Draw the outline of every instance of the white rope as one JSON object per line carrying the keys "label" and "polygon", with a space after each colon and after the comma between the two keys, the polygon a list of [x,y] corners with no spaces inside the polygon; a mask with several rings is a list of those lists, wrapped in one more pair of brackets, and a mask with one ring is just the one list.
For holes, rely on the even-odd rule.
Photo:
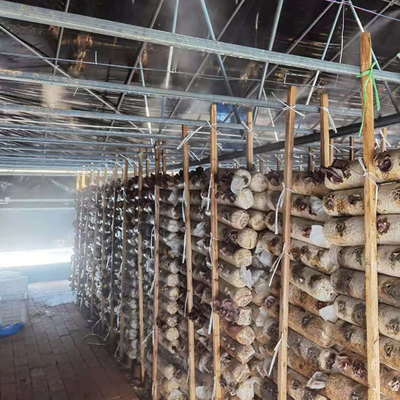
{"label": "white rope", "polygon": [[356,158],[359,162],[363,170],[364,174],[363,174],[369,181],[375,185],[375,202],[377,205],[378,197],[378,185],[374,179],[372,179],[373,176],[376,180],[377,178],[377,176],[376,175],[372,173],[367,171],[363,161],[361,157]]}
{"label": "white rope", "polygon": [[283,339],[284,334],[283,331],[280,339],[274,349],[274,354],[271,363],[269,371],[268,376],[271,376],[272,371],[278,354],[280,345],[283,343],[289,348],[289,346]]}
{"label": "white rope", "polygon": [[185,198],[186,194],[186,190],[184,187],[183,191],[182,204],[182,219],[184,223],[186,222],[185,219],[185,208],[186,196]]}
{"label": "white rope", "polygon": [[337,133],[337,129],[334,121],[328,108],[320,106],[320,109],[326,112],[327,112],[328,116],[329,123],[330,127],[334,130],[335,133]]}
{"label": "white rope", "polygon": [[341,154],[342,152],[340,149],[333,144],[329,144],[329,147],[334,149],[335,150],[339,153]]}
{"label": "white rope", "polygon": [[208,331],[208,333],[210,336],[213,330],[214,324],[214,313],[213,304],[211,308],[212,310],[210,318],[209,326]]}
{"label": "white rope", "polygon": [[211,400],[214,400],[216,393],[216,391],[217,387],[216,389],[217,383],[215,375],[213,378],[214,378],[213,388]]}
{"label": "white rope", "polygon": [[258,134],[252,129],[250,129],[244,121],[240,121],[243,126],[247,129],[248,133],[251,133],[252,134],[254,139],[261,145],[262,144],[259,139]]}
{"label": "white rope", "polygon": [[206,211],[209,211],[210,207],[211,193],[212,182],[212,178],[210,175],[210,180],[209,185],[207,197],[207,206]]}
{"label": "white rope", "polygon": [[291,189],[286,188],[284,182],[282,182],[282,184],[283,188],[279,197],[276,205],[275,216],[275,232],[276,236],[278,233],[278,223],[279,209],[283,206],[284,202],[284,195],[286,190],[293,192]]}
{"label": "white rope", "polygon": [[282,110],[284,111],[287,110],[291,110],[293,111],[302,117],[305,118],[305,114],[304,114],[300,112],[295,109],[296,105],[292,106],[290,106],[284,102],[279,99],[272,91],[271,93],[276,100],[281,103],[284,107]]}
{"label": "white rope", "polygon": [[186,319],[187,306],[189,295],[189,291],[187,291],[186,296],[185,302],[184,305],[184,316]]}
{"label": "white rope", "polygon": [[146,337],[143,341],[142,344],[144,345],[150,336],[153,334],[154,330],[152,330]]}
{"label": "white rope", "polygon": [[153,226],[150,237],[150,245],[151,257],[153,260],[154,256],[154,252],[153,254],[154,246],[154,242],[153,242],[154,240],[155,226]]}
{"label": "white rope", "polygon": [[287,254],[285,251],[286,249],[286,243],[284,243],[283,246],[282,251],[278,258],[277,259],[274,263],[272,267],[273,272],[272,273],[269,284],[269,286],[271,286],[273,279],[276,273],[280,263],[282,259],[284,254],[286,253]]}
{"label": "white rope", "polygon": [[184,264],[186,259],[186,239],[187,239],[186,235],[187,233],[185,229],[185,231],[183,245],[182,262],[182,264]]}
{"label": "white rope", "polygon": [[391,145],[388,141],[386,137],[384,135],[382,131],[382,128],[379,132],[379,133],[382,138],[381,143],[383,142],[386,143],[387,146],[391,147]]}
{"label": "white rope", "polygon": [[180,150],[186,142],[188,142],[195,134],[201,130],[204,126],[201,126],[195,130],[190,132],[180,143],[177,148],[177,150]]}
{"label": "white rope", "polygon": [[152,283],[152,284],[148,292],[147,291],[147,295],[149,295],[153,292],[154,288],[157,275],[156,273],[155,273]]}

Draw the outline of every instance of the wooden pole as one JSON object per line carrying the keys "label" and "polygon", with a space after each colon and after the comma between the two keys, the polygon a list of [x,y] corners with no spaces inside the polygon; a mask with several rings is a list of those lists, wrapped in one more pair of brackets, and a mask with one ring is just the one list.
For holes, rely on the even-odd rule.
{"label": "wooden pole", "polygon": [[[278,400],[287,400],[287,356],[289,301],[290,262],[289,256],[291,245],[291,210],[293,163],[294,151],[294,143],[295,115],[294,109],[290,108],[286,113],[285,157],[284,160],[284,182],[285,186],[283,212],[283,230],[282,235],[286,248],[283,255],[281,269],[281,287],[280,302],[279,325],[279,336],[282,340],[279,348],[278,359]],[[296,88],[292,85],[288,90],[287,103],[290,107],[294,107],[296,103]]]}
{"label": "wooden pole", "polygon": [[153,352],[152,363],[153,361],[152,370],[152,380],[153,400],[158,400],[158,395],[157,374],[158,372],[158,338],[159,334],[157,325],[159,310],[159,254],[160,234],[159,230],[160,222],[160,216],[159,212],[160,204],[160,188],[158,180],[159,180],[160,166],[160,154],[159,143],[157,141],[155,151],[155,204],[154,227],[154,281],[153,298],[154,302],[153,309],[153,323],[154,335]]}
{"label": "wooden pole", "polygon": [[335,152],[334,143],[335,143],[334,139],[330,139],[329,142],[330,155],[329,159],[330,165],[332,164],[334,160]]}
{"label": "wooden pole", "polygon": [[[149,177],[150,175],[150,160],[149,155],[146,155],[146,177]],[[151,149],[146,149],[146,152],[149,152],[150,150]]]}
{"label": "wooden pole", "polygon": [[79,191],[80,189],[80,177],[78,174],[76,177],[76,191]]}
{"label": "wooden pole", "polygon": [[254,169],[254,153],[253,148],[254,150],[253,139],[253,113],[249,111],[246,115],[247,128],[248,128],[247,132],[246,147],[246,151],[247,169],[250,170],[250,171]]}
{"label": "wooden pole", "polygon": [[138,196],[139,200],[138,211],[138,289],[139,311],[139,328],[140,350],[141,376],[142,383],[144,383],[145,377],[145,363],[146,359],[145,352],[145,346],[144,342],[145,338],[144,325],[144,304],[143,281],[143,240],[141,230],[141,212],[140,201],[143,195],[143,149],[139,149],[139,157],[138,180]]}
{"label": "wooden pole", "polygon": [[[104,183],[102,189],[103,198],[102,201],[103,214],[102,217],[102,234],[101,241],[102,245],[101,266],[101,280],[102,284],[105,275],[106,263],[106,257],[105,234],[105,225],[107,214],[106,209],[107,205],[106,192],[106,186],[108,178],[108,170],[106,165],[104,176]],[[105,301],[104,292],[102,289],[101,294],[101,332],[104,333],[105,329]]]}
{"label": "wooden pole", "polygon": [[354,137],[350,137],[349,140],[350,149],[349,153],[349,157],[350,161],[354,160],[355,158],[355,139]]}
{"label": "wooden pole", "polygon": [[313,154],[312,149],[310,146],[308,149],[309,153],[308,158],[308,171],[313,172],[314,172],[314,171]]}
{"label": "wooden pole", "polygon": [[[185,142],[183,145],[183,169],[185,193],[185,205],[184,209],[185,215],[185,238],[187,283],[187,313],[191,313],[193,306],[193,289],[192,266],[192,248],[190,231],[191,233],[190,200],[190,190],[189,165],[190,161],[189,152],[189,143]],[[189,400],[196,400],[195,366],[195,337],[194,322],[188,318],[188,352],[189,356],[188,360],[189,366]],[[188,131],[186,126],[182,126],[182,139],[184,140],[187,136]]]}
{"label": "wooden pole", "polygon": [[[363,147],[365,167],[368,174],[365,178],[364,189],[365,233],[365,264],[366,286],[366,305],[367,351],[368,387],[368,400],[380,400],[380,366],[379,343],[378,306],[378,284],[377,261],[377,207],[375,175],[375,168],[373,163],[375,142],[374,133],[374,98],[372,80],[366,76],[362,76],[361,81],[363,106],[364,124],[362,132],[363,134]],[[361,33],[361,73],[370,69],[372,61],[371,37],[369,32]]]}
{"label": "wooden pole", "polygon": [[81,185],[81,189],[84,189],[86,186],[86,174],[84,170],[82,173]]}
{"label": "wooden pole", "polygon": [[[167,153],[166,149],[162,149],[162,171],[163,175],[166,175],[167,173],[167,166],[166,161],[167,157]],[[164,144],[166,144],[166,142],[161,142]]]}
{"label": "wooden pole", "polygon": [[[97,245],[98,227],[98,209],[97,211],[99,191],[96,187],[95,200],[95,204],[94,227],[95,227],[93,240],[92,261],[92,270],[91,291],[90,314],[90,318],[92,318],[94,310],[95,292],[95,285],[96,263],[96,249]],[[96,182],[97,186],[101,185],[100,184],[100,169],[97,173]]]}
{"label": "wooden pole", "polygon": [[383,136],[381,144],[381,151],[384,152],[387,150],[387,141],[386,143],[387,137],[387,129],[386,127],[382,129],[382,134]]}
{"label": "wooden pole", "polygon": [[126,212],[128,203],[126,198],[126,194],[128,186],[128,171],[129,165],[127,159],[125,159],[123,171],[124,198],[123,207],[123,214],[122,216],[123,220],[122,251],[122,262],[121,285],[121,297],[120,320],[119,347],[119,357],[122,361],[124,357],[124,350],[125,328],[124,303],[124,297],[126,289],[126,276],[127,254],[127,219]]}
{"label": "wooden pole", "polygon": [[281,170],[281,162],[278,158],[277,160],[277,169],[278,171]]}
{"label": "wooden pole", "polygon": [[[217,108],[214,103],[211,107],[211,113],[210,120],[211,124],[210,139],[210,171],[211,175],[210,179],[211,191],[211,251],[212,277],[212,305],[218,299],[219,289],[218,266],[218,259],[219,255],[218,242],[217,200],[216,196],[217,192],[217,187],[216,180],[218,172],[218,157],[217,134],[216,126],[217,120]],[[212,313],[213,321],[213,353],[214,375],[215,400],[221,400],[222,397],[220,381],[221,375],[220,350],[220,324],[219,315]]]}
{"label": "wooden pole", "polygon": [[264,163],[262,159],[260,157],[259,162],[259,172],[264,173]]}
{"label": "wooden pole", "polygon": [[115,249],[116,217],[116,211],[117,195],[116,182],[118,178],[118,166],[119,165],[115,164],[113,172],[113,177],[115,186],[114,187],[113,195],[114,199],[113,204],[112,223],[111,242],[111,251],[110,270],[111,268],[110,274],[111,278],[110,283],[110,305],[111,303],[110,312],[110,340],[112,345],[114,344],[115,336],[114,322],[115,318],[114,307],[113,308],[114,298],[114,278],[115,256]]}
{"label": "wooden pole", "polygon": [[321,144],[321,167],[330,167],[330,159],[329,124],[328,109],[329,105],[328,96],[327,94],[321,94],[320,101],[320,126],[321,134],[320,138]]}

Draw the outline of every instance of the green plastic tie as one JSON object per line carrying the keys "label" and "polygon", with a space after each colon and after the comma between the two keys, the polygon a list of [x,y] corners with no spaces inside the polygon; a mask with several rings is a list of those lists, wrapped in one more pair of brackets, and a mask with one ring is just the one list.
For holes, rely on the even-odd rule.
{"label": "green plastic tie", "polygon": [[[360,78],[364,76],[368,76],[363,86],[363,102],[362,119],[360,128],[359,132],[359,136],[361,136],[364,125],[365,113],[367,94],[367,86],[370,80],[372,81],[374,93],[375,93],[377,111],[380,111],[381,108],[380,103],[379,95],[376,83],[373,72],[373,68],[374,68],[376,64],[375,60],[371,65],[369,69],[358,75],[357,74],[357,78]],[[400,58],[400,52],[397,56]]]}

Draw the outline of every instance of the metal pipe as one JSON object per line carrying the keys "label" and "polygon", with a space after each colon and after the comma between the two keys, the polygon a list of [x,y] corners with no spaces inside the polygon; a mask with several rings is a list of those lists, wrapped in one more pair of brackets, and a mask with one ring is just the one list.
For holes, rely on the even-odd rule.
{"label": "metal pipe", "polygon": [[[171,74],[172,59],[173,57],[174,47],[170,45],[169,50],[167,65],[167,73],[164,87],[165,89],[169,89],[170,78]],[[177,21],[179,10],[179,6],[180,0],[175,0],[174,16],[173,17],[172,29],[171,30],[174,35],[176,31]],[[164,96],[162,104],[161,117],[164,117],[166,105],[166,99]],[[160,124],[158,133],[161,135],[163,126],[161,125]]]}
{"label": "metal pipe", "polygon": [[[279,0],[277,6],[275,13],[271,34],[268,47],[268,50],[272,52],[273,48],[281,14],[284,0]],[[257,95],[257,99],[261,99],[262,97],[265,82],[269,66],[268,60],[264,65],[262,73],[261,80],[259,86],[259,90]],[[257,119],[258,113],[258,106],[254,110],[254,122],[255,124]]]}
{"label": "metal pipe", "polygon": [[[343,1],[339,6],[331,29],[326,42],[323,53],[320,60],[324,60],[325,58],[331,42],[339,17],[343,7]],[[320,71],[316,71],[309,94],[307,98],[306,104],[308,105],[310,103],[312,95],[313,94],[316,83],[320,74]]]}
{"label": "metal pipe", "polygon": [[[157,30],[147,28],[68,13],[0,0],[0,15],[4,18],[8,18],[36,23],[52,25],[82,31],[118,37],[130,40],[146,41],[150,43],[216,54],[262,62],[268,62],[285,66],[345,75],[355,77],[359,74],[359,66],[341,64],[304,57],[285,54],[227,43],[216,42],[211,40]],[[391,72],[375,71],[375,79],[384,81],[400,83],[400,74]]]}
{"label": "metal pipe", "polygon": [[[54,63],[55,65],[53,72],[53,75],[55,75],[57,71],[58,61],[60,54],[63,36],[64,34],[64,28],[62,27],[61,26],[58,39],[57,46],[56,54]],[[69,7],[70,3],[70,0],[66,0],[64,11],[64,12],[68,12]]]}
{"label": "metal pipe", "polygon": [[[236,15],[246,0],[241,0],[239,4],[238,4],[228,20],[227,21],[217,37],[216,40],[219,41],[222,37],[230,25]],[[198,76],[202,71],[211,55],[212,54],[208,53],[204,57],[200,65],[188,84],[184,90],[185,92],[189,91]],[[170,120],[172,118],[181,103],[182,99],[179,99],[173,108],[169,116]]]}
{"label": "metal pipe", "polygon": [[[358,27],[359,25],[360,32],[365,32],[364,28],[360,20],[351,0],[348,0],[348,3],[353,14],[356,20]],[[397,104],[395,99],[389,86],[387,82],[383,82],[388,93],[390,99],[397,113],[400,113],[400,109]],[[373,49],[371,50],[373,59],[379,71],[382,71],[382,69]],[[374,76],[376,75],[374,71]]]}
{"label": "metal pipe", "polygon": [[[204,101],[210,103],[218,103],[247,106],[248,107],[261,107],[281,109],[283,108],[282,104],[276,101],[270,101],[227,96],[203,93],[186,92],[177,90],[136,86],[82,79],[73,79],[45,74],[34,73],[1,69],[0,72],[0,79],[8,81],[14,81],[38,84],[38,83],[77,88],[90,88],[98,91],[117,92],[123,92],[136,95],[144,96],[144,95],[157,97],[184,98],[190,100]],[[349,110],[342,108],[333,108],[329,109],[331,114],[361,116],[361,110]],[[318,112],[318,106],[297,104],[296,110],[307,112]],[[388,74],[396,76],[393,80],[400,83],[400,74],[385,72],[379,72],[382,74]]]}
{"label": "metal pipe", "polygon": [[[335,3],[329,3],[327,6],[317,17],[306,29],[293,43],[288,49],[285,53],[290,54],[304,38],[319,21],[334,4]],[[258,90],[256,89],[260,87],[260,83],[256,83],[253,87],[246,92],[245,98],[249,98]],[[269,71],[266,76],[266,79],[277,69],[279,65],[275,64]],[[232,112],[225,118],[224,122],[230,119]],[[235,106],[235,108],[240,108],[240,106]]]}
{"label": "metal pipe", "polygon": [[[205,0],[200,0],[203,12],[209,32],[211,39],[216,42],[217,41],[209,14],[205,2]],[[225,87],[227,91],[230,96],[233,96],[233,92],[229,82],[225,67],[221,55],[217,55],[217,58],[221,71],[225,85]],[[237,124],[241,122],[241,119],[239,114],[237,110],[234,110],[234,113]],[[278,1],[282,1],[284,0],[280,0]]]}
{"label": "metal pipe", "polygon": [[[358,134],[360,129],[361,123],[356,123],[343,127],[337,128],[337,133],[330,129],[329,134],[331,140],[339,137],[349,136],[353,134]],[[384,117],[375,118],[374,123],[375,128],[379,128],[386,127],[400,123],[400,114],[395,113]],[[254,148],[254,155],[259,154],[275,152],[285,148],[285,141],[278,141],[280,142],[271,143]],[[320,133],[317,132],[312,134],[295,138],[294,143],[295,146],[301,146],[320,142]],[[218,159],[221,161],[226,161],[241,158],[246,156],[246,150],[220,154]],[[196,160],[191,162],[190,166],[206,165],[210,163],[210,158],[208,157],[198,161]],[[167,165],[167,169],[178,169],[182,168],[182,164]]]}
{"label": "metal pipe", "polygon": [[41,158],[40,156],[36,157],[28,157],[24,154],[16,155],[18,154],[2,155],[0,153],[0,160],[11,161],[19,161],[22,157],[24,161],[48,161],[52,162],[61,163],[61,164],[65,162],[72,164],[115,164],[115,162],[110,160],[86,159],[79,159],[57,158],[49,158],[44,155]]}
{"label": "metal pipe", "polygon": [[[31,106],[9,104],[0,102],[0,110],[9,113],[27,113],[35,115],[54,116],[70,117],[101,120],[132,121],[145,124],[147,123],[162,124],[167,123],[171,125],[185,125],[191,127],[208,127],[207,120],[174,119],[151,117],[146,117],[138,115],[131,115],[106,113],[87,111],[50,108]],[[284,132],[284,127],[277,127],[272,130],[270,126],[256,125],[252,130],[265,132],[280,131]],[[243,125],[230,123],[219,123],[218,128],[239,130],[243,128]],[[330,110],[331,114],[337,114],[333,111],[341,112],[342,110],[351,112],[350,116],[361,117],[361,110],[334,109]],[[318,113],[318,106],[312,106],[313,110],[312,112]],[[311,133],[311,130],[302,130],[297,133]],[[271,102],[278,105],[280,103]]]}
{"label": "metal pipe", "polygon": [[[52,67],[58,69],[56,70],[64,76],[72,79],[70,75],[66,72],[59,66],[53,63],[41,53],[28,44],[10,31],[1,25],[0,26],[0,30],[1,30],[31,52],[41,59],[46,63]],[[84,90],[103,104],[109,109],[110,109],[119,115],[121,113],[114,107],[115,106],[88,88],[84,88]],[[137,128],[140,132],[142,130],[136,126],[133,122],[128,122],[133,126]],[[70,15],[69,13],[61,13],[63,14]],[[0,14],[1,16],[1,11]]]}

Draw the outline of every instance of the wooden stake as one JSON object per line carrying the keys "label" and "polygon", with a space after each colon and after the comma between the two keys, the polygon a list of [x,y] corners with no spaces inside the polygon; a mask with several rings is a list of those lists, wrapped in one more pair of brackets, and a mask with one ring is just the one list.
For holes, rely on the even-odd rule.
{"label": "wooden stake", "polygon": [[[146,359],[145,352],[145,346],[144,342],[145,338],[144,325],[144,304],[143,281],[143,240],[141,230],[141,210],[140,203],[139,201],[138,210],[138,289],[139,311],[139,328],[140,350],[141,376],[142,383],[144,383],[145,377],[145,363]],[[143,149],[139,149],[139,154],[138,182],[138,196],[139,200],[142,199],[143,193]]]}
{"label": "wooden stake", "polygon": [[[95,285],[96,263],[96,249],[97,245],[98,227],[98,214],[97,210],[98,200],[99,193],[98,188],[95,188],[96,191],[95,196],[95,206],[94,225],[95,227],[93,240],[92,261],[92,268],[91,291],[90,314],[90,318],[92,318],[94,310],[95,292]],[[97,186],[101,185],[100,184],[100,170],[98,170],[96,181]]]}
{"label": "wooden stake", "polygon": [[381,144],[381,151],[384,152],[387,150],[387,141],[386,143],[387,137],[387,129],[386,127],[382,129],[382,134],[383,136]]}
{"label": "wooden stake", "polygon": [[[108,170],[106,165],[104,176],[104,183],[102,189],[103,198],[102,201],[103,214],[102,217],[102,234],[101,241],[102,245],[101,266],[101,280],[103,283],[103,277],[105,276],[106,262],[106,257],[105,234],[105,225],[107,213],[106,212],[107,203],[106,194],[106,186],[108,178]],[[105,301],[104,292],[102,289],[101,294],[101,332],[104,333],[105,329]]]}
{"label": "wooden stake", "polygon": [[[193,289],[192,266],[192,248],[190,231],[191,233],[190,200],[190,190],[189,165],[190,161],[189,154],[189,143],[185,142],[183,145],[183,169],[185,193],[185,205],[184,209],[185,215],[185,230],[186,234],[185,237],[186,242],[185,244],[186,254],[187,288],[187,313],[191,313],[193,306]],[[189,365],[189,400],[196,400],[195,366],[195,339],[194,322],[188,318],[188,351],[189,357],[188,361]],[[186,126],[182,126],[182,139],[184,140],[187,136],[188,131]]]}
{"label": "wooden stake", "polygon": [[[361,81],[364,121],[363,132],[363,140],[364,162],[368,174],[365,178],[364,189],[365,233],[365,264],[366,286],[366,305],[367,351],[368,385],[368,400],[380,400],[380,366],[379,343],[378,308],[378,284],[377,261],[377,216],[375,172],[375,168],[373,163],[375,142],[374,133],[374,98],[372,80],[366,76],[362,76]],[[372,61],[371,37],[369,32],[361,33],[361,73],[370,69]]]}
{"label": "wooden stake", "polygon": [[259,162],[259,172],[264,173],[264,163],[262,159],[260,157]]}
{"label": "wooden stake", "polygon": [[116,182],[118,178],[118,164],[115,164],[113,173],[114,185],[115,183],[113,194],[114,198],[113,205],[112,221],[111,242],[111,251],[110,270],[111,268],[110,274],[111,278],[110,283],[110,305],[111,303],[110,312],[110,340],[112,345],[114,345],[115,335],[114,323],[115,317],[114,309],[113,305],[114,301],[114,278],[113,280],[115,261],[115,249],[116,217],[116,211],[117,195]]}
{"label": "wooden stake", "polygon": [[[279,325],[279,336],[282,340],[279,348],[278,359],[278,400],[287,400],[287,357],[289,301],[290,260],[289,256],[291,244],[291,214],[292,182],[294,147],[295,111],[291,108],[286,111],[285,159],[284,160],[284,182],[285,186],[283,212],[283,241],[286,245],[282,260],[281,269],[281,287],[280,302]],[[296,102],[296,88],[292,86],[288,89],[287,104],[291,107],[295,106]]]}
{"label": "wooden stake", "polygon": [[[211,107],[211,112],[210,121],[211,125],[210,138],[210,171],[211,175],[210,179],[211,191],[211,248],[212,274],[212,305],[218,299],[219,289],[218,266],[218,259],[219,255],[218,242],[217,199],[216,200],[217,188],[216,179],[218,172],[218,157],[217,134],[216,126],[217,120],[217,108],[214,103]],[[214,400],[221,400],[222,395],[220,381],[221,375],[220,352],[220,324],[219,315],[212,313],[213,321],[213,353],[214,375],[214,383],[215,392]]]}
{"label": "wooden stake", "polygon": [[329,142],[330,155],[329,160],[330,165],[332,164],[334,160],[335,154],[334,149],[335,151],[334,144],[334,139],[330,139]]}
{"label": "wooden stake", "polygon": [[80,177],[78,174],[76,177],[76,191],[79,191],[80,189]]}
{"label": "wooden stake", "polygon": [[321,144],[321,167],[329,167],[330,165],[329,128],[329,119],[328,115],[329,115],[327,111],[329,106],[328,95],[326,94],[321,94],[320,103],[320,128],[321,134],[320,138]]}
{"label": "wooden stake", "polygon": [[[149,155],[146,155],[146,177],[149,177],[150,175],[150,160]],[[146,152],[150,152],[151,149],[146,149]]]}
{"label": "wooden stake", "polygon": [[308,171],[313,172],[314,172],[314,171],[313,154],[312,149],[310,146],[308,149],[309,153],[308,158]]}
{"label": "wooden stake", "polygon": [[160,235],[159,231],[160,221],[160,216],[159,212],[160,204],[160,188],[158,180],[159,180],[160,166],[160,154],[159,143],[157,141],[155,151],[155,198],[154,233],[154,282],[153,297],[154,301],[153,310],[153,325],[154,333],[153,354],[152,361],[153,363],[152,368],[153,400],[158,400],[158,395],[157,374],[158,372],[158,328],[157,324],[159,311],[159,253]]}
{"label": "wooden stake", "polygon": [[124,350],[125,328],[124,305],[124,296],[126,289],[126,276],[127,254],[127,222],[128,224],[126,213],[128,203],[126,197],[127,188],[128,182],[128,174],[129,164],[127,159],[125,159],[123,171],[124,198],[123,207],[123,214],[122,216],[123,220],[122,251],[122,262],[121,285],[121,295],[120,322],[119,345],[119,357],[122,361],[124,357]]}
{"label": "wooden stake", "polygon": [[349,140],[350,149],[349,153],[349,157],[350,161],[354,160],[355,158],[355,139],[354,137],[350,137]]}
{"label": "wooden stake", "polygon": [[86,186],[86,177],[85,170],[83,173],[82,171],[81,187],[81,189],[84,189]]}
{"label": "wooden stake", "polygon": [[[167,173],[167,166],[166,161],[167,157],[167,153],[166,149],[162,149],[162,171],[163,175],[166,175]],[[162,142],[164,146],[166,143],[166,142]]]}
{"label": "wooden stake", "polygon": [[253,148],[254,150],[253,139],[253,113],[251,112],[247,112],[246,116],[247,128],[248,128],[247,132],[246,147],[246,151],[247,169],[251,171],[252,170],[254,169],[254,153]]}
{"label": "wooden stake", "polygon": [[277,160],[277,169],[278,171],[281,170],[281,162],[278,158]]}

